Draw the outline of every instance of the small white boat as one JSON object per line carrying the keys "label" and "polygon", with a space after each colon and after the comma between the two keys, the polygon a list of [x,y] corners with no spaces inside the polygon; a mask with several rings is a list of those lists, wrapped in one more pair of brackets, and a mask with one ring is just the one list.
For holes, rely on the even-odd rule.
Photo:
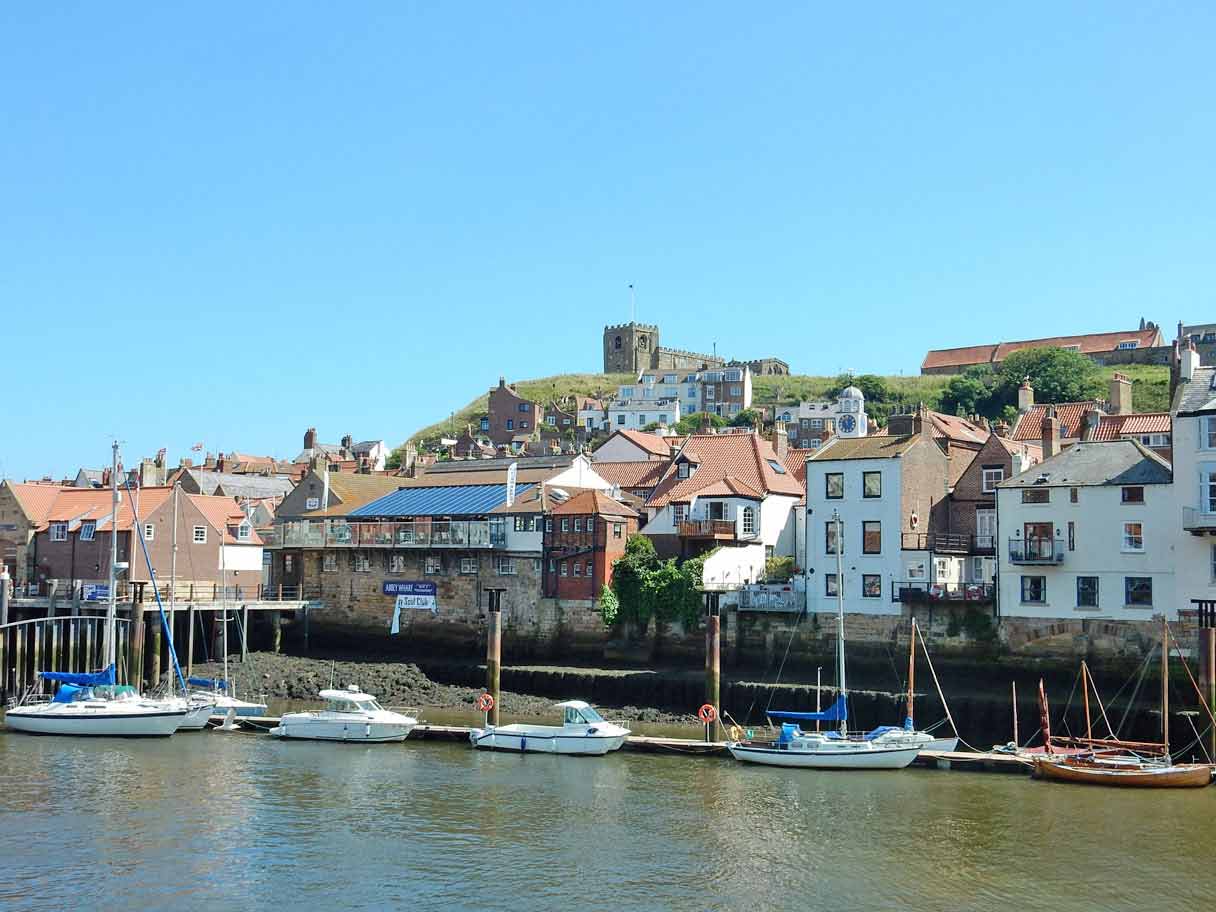
{"label": "small white boat", "polygon": [[210,708],[208,715],[211,721],[218,723],[226,719],[230,714],[235,717],[265,717],[268,712],[268,705],[263,702],[241,700],[229,694],[229,684],[227,680],[192,677],[186,680],[191,688],[188,695],[192,704],[207,704]]}
{"label": "small white boat", "polygon": [[[5,724],[10,730],[34,734],[125,737],[160,737],[173,735],[186,715],[186,708],[165,706],[155,701],[144,700],[129,686],[74,684],[69,680],[62,682],[54,697],[43,701],[26,703],[8,710],[5,715]],[[89,675],[76,675],[43,673],[48,679],[85,678]],[[112,668],[99,674],[112,677]]]}
{"label": "small white boat", "polygon": [[357,742],[397,742],[405,740],[418,723],[417,719],[382,708],[374,697],[362,692],[352,684],[343,690],[321,690],[320,697],[327,702],[325,708],[318,711],[291,713],[283,715],[278,726],[270,730],[270,735],[281,738]]}
{"label": "small white boat", "polygon": [[601,756],[621,748],[630,731],[616,724],[604,720],[593,707],[582,701],[570,700],[555,705],[564,712],[562,726],[548,726],[519,723],[475,729],[470,732],[471,743],[477,748],[509,751]]}

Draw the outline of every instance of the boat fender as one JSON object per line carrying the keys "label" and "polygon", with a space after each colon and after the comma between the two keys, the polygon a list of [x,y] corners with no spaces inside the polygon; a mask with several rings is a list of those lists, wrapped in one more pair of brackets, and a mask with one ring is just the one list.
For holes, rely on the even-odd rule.
{"label": "boat fender", "polygon": [[521,736],[520,743],[520,749],[522,753],[526,748],[527,739]]}
{"label": "boat fender", "polygon": [[365,723],[365,737],[370,737],[370,723]]}
{"label": "boat fender", "polygon": [[730,740],[735,741],[740,741],[743,733],[738,725],[732,725],[728,732]]}

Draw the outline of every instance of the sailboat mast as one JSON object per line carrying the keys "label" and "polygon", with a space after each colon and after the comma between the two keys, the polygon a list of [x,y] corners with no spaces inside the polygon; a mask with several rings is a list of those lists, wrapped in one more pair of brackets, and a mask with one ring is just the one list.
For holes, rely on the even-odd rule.
{"label": "sailboat mast", "polygon": [[1020,746],[1019,735],[1016,681],[1011,681],[1013,717],[1013,743],[1015,748]]}
{"label": "sailboat mast", "polygon": [[223,665],[223,675],[227,694],[233,697],[233,691],[228,680],[228,646],[226,568],[224,540],[226,526],[220,530],[219,535],[221,574],[222,637]]}
{"label": "sailboat mast", "polygon": [[917,631],[917,623],[914,616],[911,619],[908,672],[908,683],[905,727],[910,730],[914,727],[914,688],[915,666],[915,655]]}
{"label": "sailboat mast", "polygon": [[[844,588],[843,565],[843,542],[841,532],[841,522],[838,511],[833,511],[833,517],[835,536],[837,574],[837,673],[840,697],[844,700],[847,715],[847,691],[845,667],[844,612]],[[840,719],[840,734],[847,734],[847,719]]]}
{"label": "sailboat mast", "polygon": [[110,524],[110,556],[108,576],[108,597],[106,634],[107,640],[107,651],[106,662],[107,666],[116,665],[117,652],[116,645],[116,576],[118,557],[117,543],[119,496],[117,482],[118,458],[119,443],[116,439],[112,445],[111,489],[112,495],[112,506]]}
{"label": "sailboat mast", "polygon": [[1168,688],[1169,672],[1169,641],[1168,622],[1163,618],[1162,654],[1161,652],[1162,670],[1161,674],[1162,686],[1161,706],[1162,718],[1162,740],[1166,757],[1169,758],[1169,692]]}
{"label": "sailboat mast", "polygon": [[1083,700],[1086,730],[1086,738],[1092,741],[1092,729],[1089,699],[1089,680],[1087,664],[1083,659],[1081,664],[1083,691]]}
{"label": "sailboat mast", "polygon": [[[176,628],[175,601],[176,579],[178,509],[178,482],[175,482],[173,487],[172,538],[170,588],[169,597],[170,605],[169,612],[171,637]],[[174,679],[175,675],[171,674],[169,678],[169,695],[173,695],[175,687]]]}

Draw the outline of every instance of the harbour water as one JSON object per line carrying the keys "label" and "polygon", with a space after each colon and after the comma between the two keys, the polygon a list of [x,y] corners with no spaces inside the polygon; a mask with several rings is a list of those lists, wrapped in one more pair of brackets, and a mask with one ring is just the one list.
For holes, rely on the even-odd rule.
{"label": "harbour water", "polygon": [[1015,905],[1021,910],[1192,909],[1208,907],[1215,896],[1216,789],[1165,793],[1059,786],[1012,775],[929,771],[830,773],[746,767],[727,760],[630,754],[591,759],[475,752],[462,744],[432,743],[368,746],[278,742],[262,735],[207,733],[140,742],[0,735],[0,910],[157,909],[607,909],[988,910]]}

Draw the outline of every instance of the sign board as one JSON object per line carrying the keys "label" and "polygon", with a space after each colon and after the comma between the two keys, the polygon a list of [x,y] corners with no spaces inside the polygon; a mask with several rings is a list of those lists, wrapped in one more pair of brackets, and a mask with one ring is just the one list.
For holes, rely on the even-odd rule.
{"label": "sign board", "polygon": [[506,506],[512,506],[515,502],[518,468],[518,462],[512,462],[507,471],[506,482]]}
{"label": "sign board", "polygon": [[437,587],[434,581],[384,581],[383,586],[384,595],[395,596],[394,609],[390,629],[391,634],[400,634],[400,618],[402,610],[426,610],[437,614]]}
{"label": "sign board", "polygon": [[108,600],[109,596],[109,588],[108,584],[84,584],[82,587],[82,596],[83,600],[93,602],[97,601]]}

